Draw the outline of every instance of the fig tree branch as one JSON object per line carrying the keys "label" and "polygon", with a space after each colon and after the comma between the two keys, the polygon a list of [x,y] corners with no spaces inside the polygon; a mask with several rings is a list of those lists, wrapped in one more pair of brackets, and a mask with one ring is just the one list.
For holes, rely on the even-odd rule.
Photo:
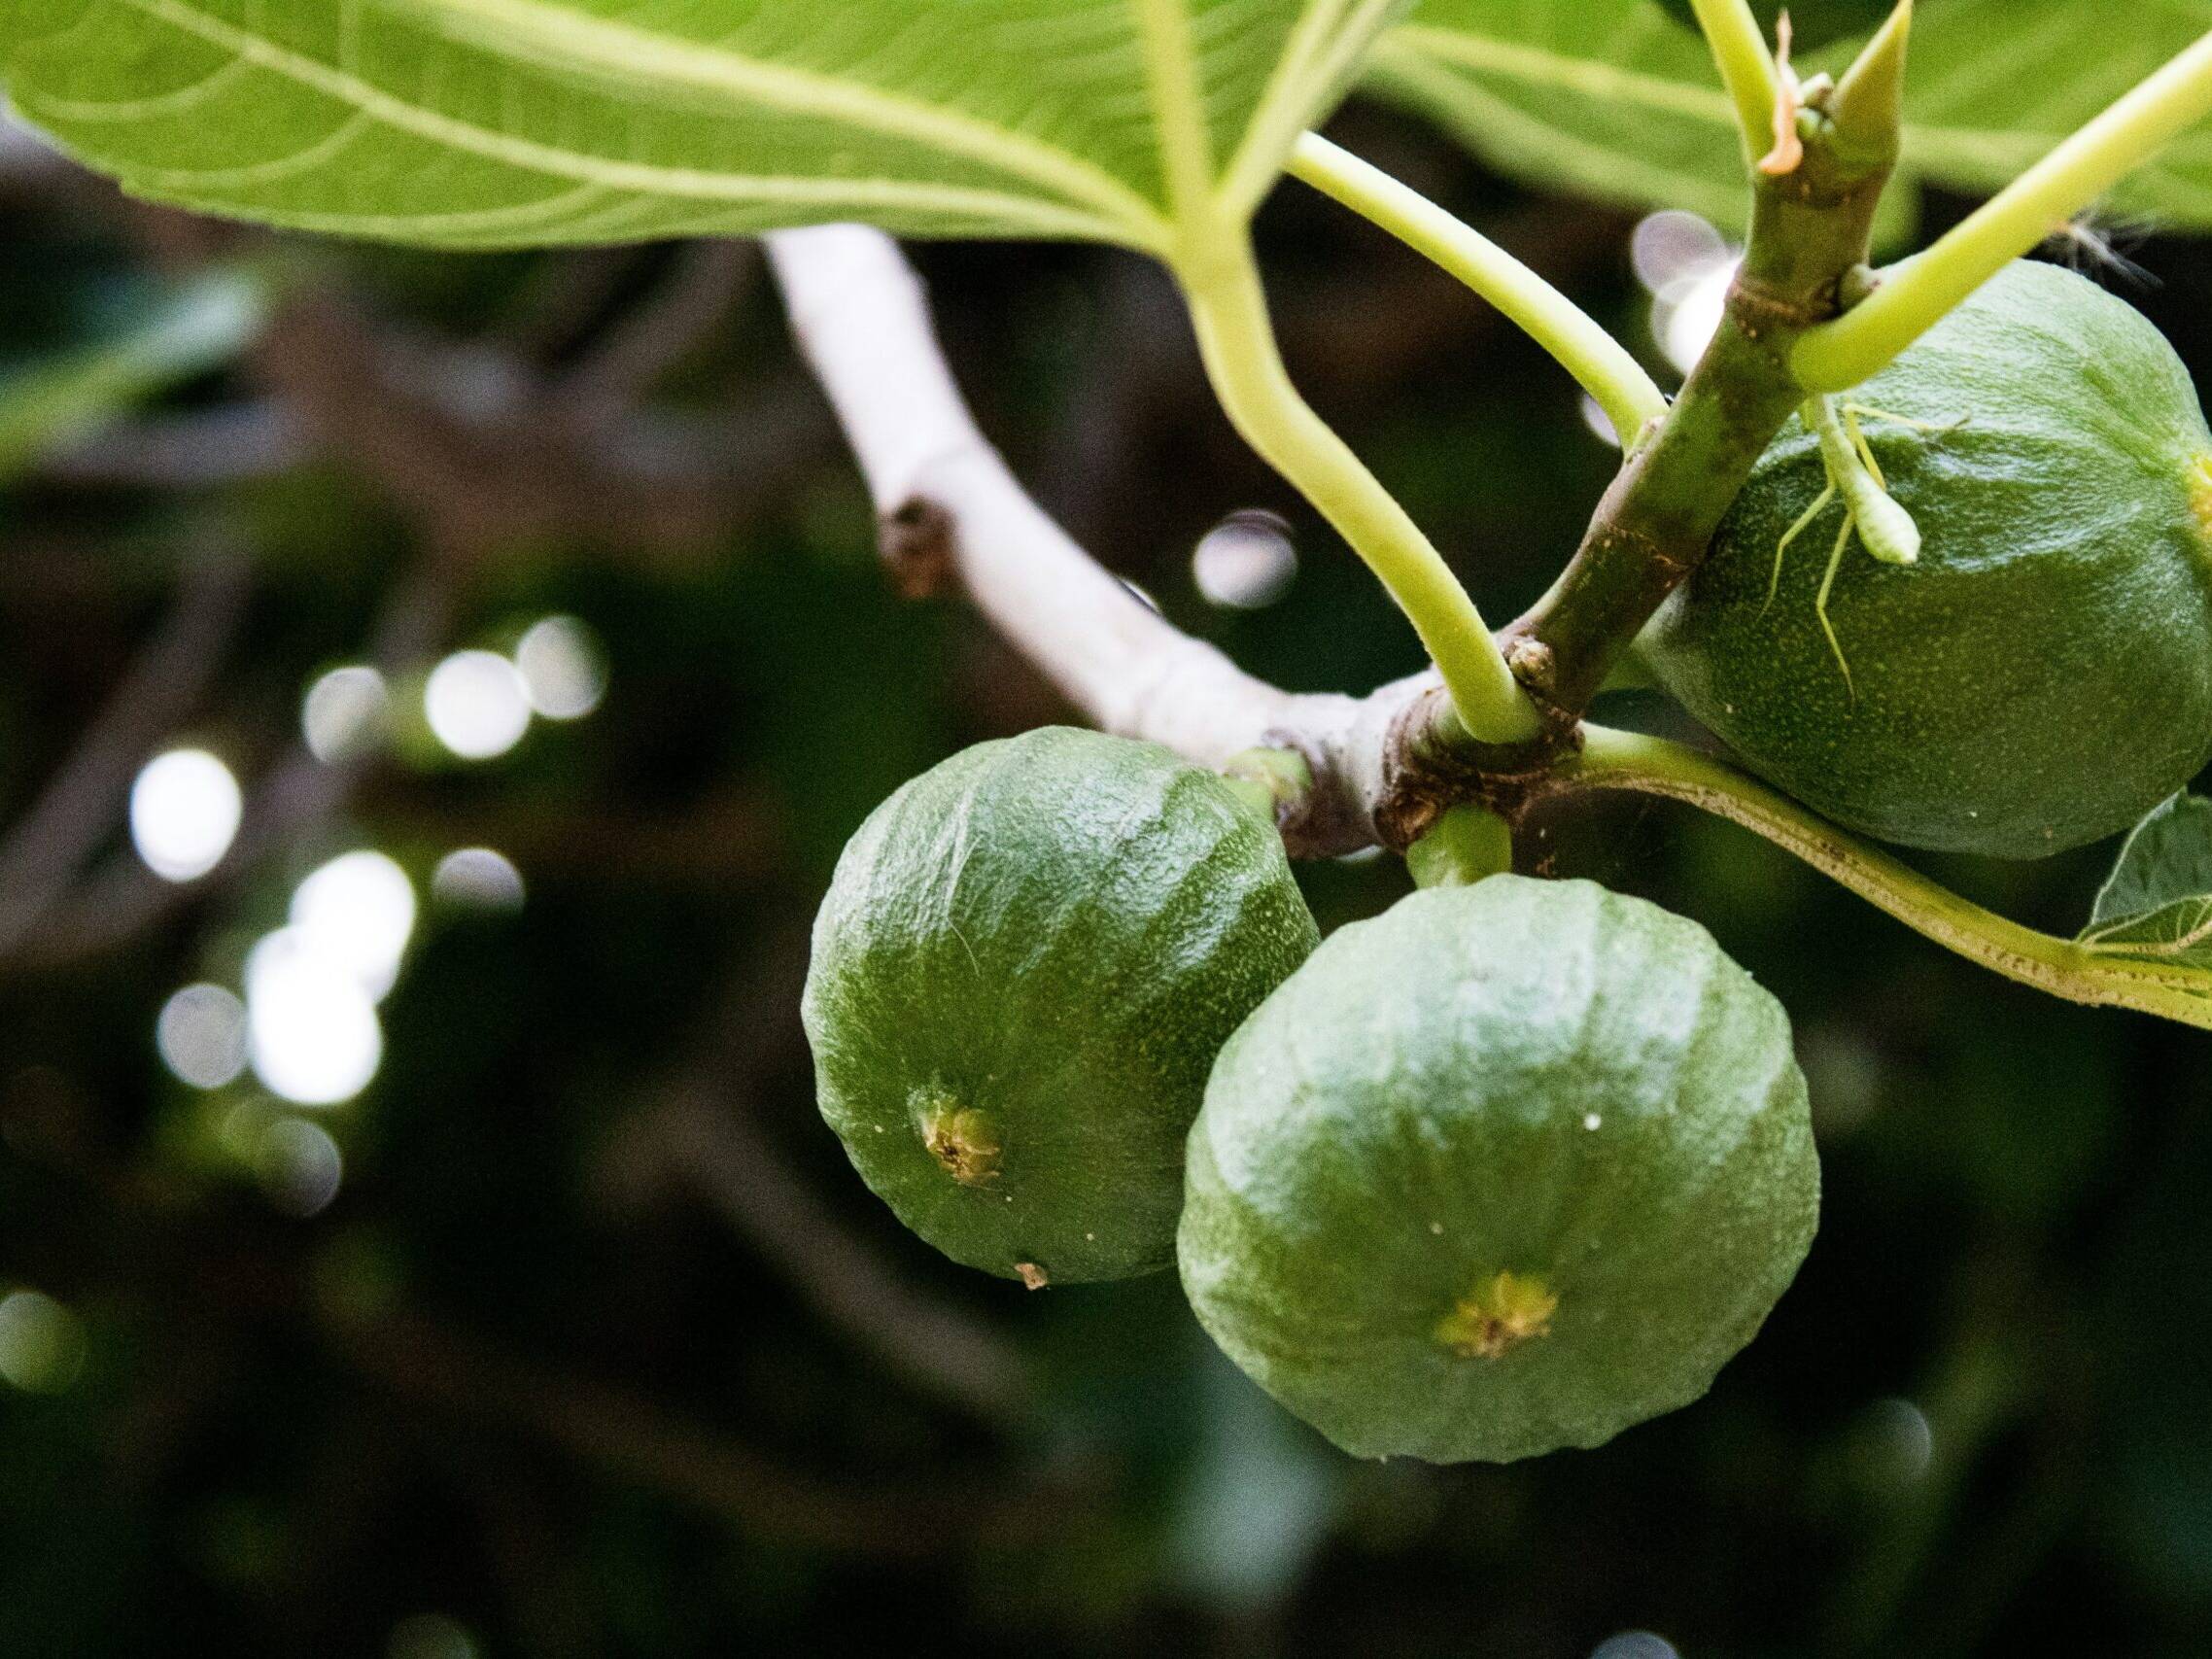
{"label": "fig tree branch", "polygon": [[1194,761],[1217,768],[1256,746],[1293,748],[1310,767],[1314,787],[1285,811],[1284,834],[1295,851],[1316,856],[1373,844],[1373,812],[1384,792],[1383,758],[1392,720],[1420,686],[1391,687],[1369,699],[1286,693],[1242,672],[1218,650],[1180,632],[1131,595],[1034,502],[977,427],[938,345],[920,281],[890,238],[861,226],[831,226],[775,233],[769,240],[772,264],[784,293],[795,334],[846,429],[879,514],[883,555],[896,579],[914,593],[955,582],[993,625],[1088,717],[1108,732],[1160,743]]}
{"label": "fig tree branch", "polygon": [[1704,559],[1713,535],[1759,459],[1804,396],[1790,365],[1790,351],[1807,329],[1839,314],[1845,278],[1867,259],[1874,213],[1897,156],[1904,63],[1911,7],[1901,7],[1838,86],[1809,89],[1799,126],[1806,153],[1788,173],[1755,172],[1753,221],[1747,251],[1717,333],[1655,435],[1632,455],[1605,497],[1575,556],[1550,591],[1508,631],[1513,666],[1564,727],[1587,708],[1612,667],[1662,602]]}
{"label": "fig tree branch", "polygon": [[[885,556],[894,568],[962,584],[981,608],[1084,712],[1110,732],[1160,742],[1217,768],[1259,746],[1302,759],[1312,781],[1283,812],[1286,841],[1304,857],[1346,851],[1378,841],[1404,847],[1462,801],[1515,816],[1531,799],[1567,790],[1623,790],[1681,800],[1754,831],[1939,944],[2003,975],[2073,1001],[2124,1007],[2212,1029],[2212,1007],[2195,974],[2033,931],[1974,905],[1715,758],[1666,741],[1588,726],[1561,751],[1488,751],[1468,742],[1434,674],[1387,687],[1365,699],[1290,695],[1252,677],[1134,601],[1033,502],[979,432],[937,345],[920,284],[890,239],[871,230],[831,226],[772,237],[772,258],[800,340],[846,426],[882,520]],[[1579,639],[1607,661],[1698,559],[1741,479],[1715,493],[1710,467],[1723,456],[1745,472],[1801,396],[1786,370],[1787,350],[1813,316],[1833,311],[1836,284],[1861,254],[1895,129],[1898,30],[1871,72],[1893,77],[1886,86],[1848,81],[1818,112],[1801,169],[1761,188],[1761,226],[1717,342],[1657,438],[1629,465],[1567,584],[1536,615],[1610,624],[1556,633],[1566,663]],[[1527,676],[1553,648],[1530,629],[1513,649],[1516,670]]]}

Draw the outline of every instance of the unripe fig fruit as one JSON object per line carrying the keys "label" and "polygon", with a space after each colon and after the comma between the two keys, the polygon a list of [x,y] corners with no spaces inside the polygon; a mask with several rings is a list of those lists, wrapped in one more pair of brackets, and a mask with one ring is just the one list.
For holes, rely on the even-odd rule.
{"label": "unripe fig fruit", "polygon": [[913,1230],[959,1262],[1033,1285],[1130,1277],[1167,1264],[1182,1198],[1183,1143],[1216,1055],[1229,1033],[1312,950],[1318,938],[1274,826],[1221,779],[1158,747],[1081,731],[1053,728],[972,747],[903,786],[867,820],[845,850],[816,922],[803,1016],[815,1057],[820,1109],[867,1183]]}
{"label": "unripe fig fruit", "polygon": [[1870,415],[1863,424],[1895,498],[1917,520],[1924,539],[1917,565],[1883,565],[1854,542],[1845,552],[1827,606],[1835,646],[1818,626],[1817,595],[1838,522],[1834,506],[1791,545],[1770,604],[1777,546],[1825,486],[1815,438],[1796,420],[1763,458],[1702,567],[1666,604],[1642,640],[1655,676],[1759,776],[1846,825],[1906,846],[2029,858],[2123,830],[2189,781],[2212,750],[2212,443],[2188,372],[2159,332],[2133,309],[2079,275],[2045,263],[2013,264],[1849,399],[1951,430],[1914,431]]}
{"label": "unripe fig fruit", "polygon": [[1815,1229],[1819,1183],[1805,1089],[1782,1010],[1694,923],[1591,884],[1496,877],[1469,887],[1429,889],[1335,934],[1237,1031],[1221,1055],[1192,1133],[1179,1253],[1184,1285],[1200,1321],[1234,1362],[1287,1407],[1354,1455],[1500,1461],[1603,1442],[1629,1426],[1692,1401],[1755,1332],[1799,1267]]}

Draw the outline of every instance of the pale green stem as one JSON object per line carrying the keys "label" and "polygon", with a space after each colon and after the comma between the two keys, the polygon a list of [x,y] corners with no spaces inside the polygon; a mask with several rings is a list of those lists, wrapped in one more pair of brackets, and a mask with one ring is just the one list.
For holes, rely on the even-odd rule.
{"label": "pale green stem", "polygon": [[1737,109],[1748,159],[1766,155],[1773,142],[1775,111],[1780,92],[1778,71],[1768,43],[1746,0],[1691,0],[1692,9],[1708,41],[1722,81]]}
{"label": "pale green stem", "polygon": [[2212,1030],[2212,978],[2189,968],[2113,955],[2073,941],[2033,931],[1979,907],[1724,763],[1676,743],[1593,726],[1585,726],[1586,747],[1561,774],[1571,786],[1631,791],[1680,800],[1745,827],[1785,849],[1927,938],[1991,970],[2067,1000],[2130,1009]]}
{"label": "pale green stem", "polygon": [[1807,330],[1794,349],[1791,367],[1801,385],[1811,391],[1842,391],[1871,377],[2013,259],[2029,252],[2183,132],[2212,114],[2212,32],[2059,145],[2022,177],[1926,250],[1887,271],[1872,294],[1843,317]]}
{"label": "pale green stem", "polygon": [[1221,768],[1224,780],[1236,795],[1269,822],[1278,824],[1285,809],[1293,807],[1312,790],[1314,782],[1310,765],[1301,753],[1292,749],[1258,747],[1231,756]]}
{"label": "pale green stem", "polygon": [[1504,820],[1479,805],[1465,803],[1449,808],[1431,830],[1407,849],[1406,863],[1418,888],[1470,885],[1511,870],[1513,859],[1512,830]]}
{"label": "pale green stem", "polygon": [[1399,180],[1316,134],[1308,133],[1296,145],[1288,169],[1292,174],[1380,227],[1449,273],[1493,305],[1554,358],[1602,407],[1626,448],[1633,449],[1648,422],[1664,417],[1669,403],[1657,385],[1621,343],[1549,282],[1483,235]]}
{"label": "pale green stem", "polygon": [[1308,500],[1367,563],[1408,617],[1442,676],[1461,720],[1476,740],[1501,744],[1525,743],[1538,735],[1541,724],[1469,595],[1416,524],[1335,432],[1303,401],[1283,365],[1256,263],[1244,234],[1223,232],[1202,261],[1186,259],[1179,272],[1210,379],[1226,412],[1248,442]]}

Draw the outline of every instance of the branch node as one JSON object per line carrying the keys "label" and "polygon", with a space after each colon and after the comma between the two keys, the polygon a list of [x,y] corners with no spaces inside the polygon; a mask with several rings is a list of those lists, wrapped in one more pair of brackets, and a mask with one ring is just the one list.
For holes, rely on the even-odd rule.
{"label": "branch node", "polygon": [[1834,313],[1826,304],[1813,303],[1782,294],[1770,285],[1745,273],[1738,276],[1730,295],[1730,311],[1736,323],[1747,338],[1758,342],[1777,329],[1799,331],[1826,320]]}
{"label": "branch node", "polygon": [[951,512],[932,500],[916,495],[880,520],[879,552],[896,592],[907,601],[917,602],[937,597],[956,587],[958,578],[957,523]]}
{"label": "branch node", "polygon": [[[1385,744],[1382,783],[1373,817],[1382,844],[1401,853],[1430,832],[1448,809],[1463,804],[1477,804],[1511,825],[1517,823],[1534,798],[1553,788],[1561,760],[1580,752],[1581,735],[1573,719],[1538,699],[1548,728],[1544,741],[1523,745],[1492,745],[1471,741],[1459,721],[1443,687],[1434,684],[1409,701],[1394,719]],[[1523,639],[1508,649],[1547,651],[1539,642]]]}

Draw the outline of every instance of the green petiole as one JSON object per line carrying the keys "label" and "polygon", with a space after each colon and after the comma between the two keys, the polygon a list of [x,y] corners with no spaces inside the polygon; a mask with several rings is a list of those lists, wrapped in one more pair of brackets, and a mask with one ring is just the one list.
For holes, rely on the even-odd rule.
{"label": "green petiole", "polygon": [[2031,930],[1971,902],[1721,761],[1668,740],[1588,725],[1584,749],[1559,775],[1567,786],[1638,792],[1682,801],[1754,831],[1937,944],[2010,979],[2078,1003],[2126,1008],[2212,1030],[2212,1001],[2200,971],[2114,956],[2078,942]]}
{"label": "green petiole", "polygon": [[1781,86],[1774,56],[1746,0],[1691,0],[1692,9],[1706,37],[1724,85],[1736,106],[1748,160],[1766,153],[1773,139],[1775,113]]}
{"label": "green petiole", "polygon": [[1496,307],[1555,359],[1603,408],[1626,449],[1633,450],[1648,424],[1664,417],[1669,405],[1663,392],[1623,345],[1549,282],[1493,242],[1401,182],[1318,135],[1308,133],[1297,144],[1288,169],[1295,176],[1378,226],[1439,266]]}
{"label": "green petiole", "polygon": [[1225,233],[1210,245],[1204,260],[1185,260],[1178,269],[1207,370],[1223,407],[1245,439],[1311,502],[1371,568],[1412,623],[1442,677],[1463,725],[1479,741],[1503,744],[1527,742],[1539,734],[1539,720],[1467,590],[1416,524],[1337,434],[1302,400],[1282,362],[1259,272],[1246,236]]}
{"label": "green petiole", "polygon": [[1465,802],[1446,811],[1432,829],[1408,849],[1405,861],[1418,888],[1471,885],[1494,876],[1511,872],[1513,860],[1512,831],[1506,821],[1479,805]]}
{"label": "green petiole", "polygon": [[1809,391],[1833,392],[1855,386],[1880,370],[2010,261],[2029,252],[2182,133],[2212,114],[2212,32],[2208,34],[2078,132],[1925,251],[1887,270],[1870,295],[1844,316],[1807,330],[1794,349],[1790,363],[1798,382]]}

